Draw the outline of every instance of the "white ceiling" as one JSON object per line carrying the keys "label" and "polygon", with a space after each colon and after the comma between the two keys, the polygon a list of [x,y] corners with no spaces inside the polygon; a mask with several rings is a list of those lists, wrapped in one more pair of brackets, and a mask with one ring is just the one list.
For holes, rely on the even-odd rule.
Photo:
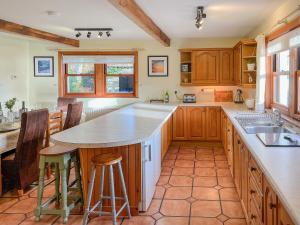
{"label": "white ceiling", "polygon": [[[150,0],[135,0],[161,29],[171,38],[221,37],[238,37],[245,36],[256,27],[279,6],[286,0]],[[112,39],[150,39],[149,35],[142,30],[110,4],[107,0],[21,0],[0,0],[0,19],[2,19],[32,27],[64,36],[74,38],[75,33],[73,29],[76,27],[113,27]],[[196,14],[196,7],[200,5],[205,6],[205,12],[207,16],[204,27],[201,31],[195,30],[194,21]],[[59,15],[48,16],[46,12],[48,10],[56,11]],[[80,38],[85,38],[85,34]]]}

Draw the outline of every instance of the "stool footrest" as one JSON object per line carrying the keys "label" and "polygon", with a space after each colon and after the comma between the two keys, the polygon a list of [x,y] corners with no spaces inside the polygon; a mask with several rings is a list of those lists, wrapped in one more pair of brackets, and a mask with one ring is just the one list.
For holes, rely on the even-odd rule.
{"label": "stool footrest", "polygon": [[[88,215],[92,213],[94,214],[105,215],[112,216],[112,213],[111,212],[101,211],[97,211],[93,210],[97,207],[98,207],[98,206],[100,202],[96,203],[88,212]],[[121,208],[120,208],[116,214],[117,217],[121,212],[122,212],[125,207],[126,207],[127,203],[124,203]]]}

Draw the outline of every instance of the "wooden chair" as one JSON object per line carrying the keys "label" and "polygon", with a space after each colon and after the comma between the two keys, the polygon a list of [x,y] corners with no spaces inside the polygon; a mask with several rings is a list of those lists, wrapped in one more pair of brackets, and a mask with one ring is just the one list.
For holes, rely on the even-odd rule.
{"label": "wooden chair", "polygon": [[19,196],[23,195],[23,190],[27,187],[34,182],[38,180],[39,174],[38,164],[39,158],[39,152],[43,147],[43,143],[48,121],[48,109],[42,109],[23,113],[21,119],[21,127],[16,149],[15,157],[4,158],[2,161],[2,171],[3,179],[4,183],[8,184],[13,187],[17,188]]}
{"label": "wooden chair", "polygon": [[57,105],[58,109],[64,111],[64,112],[67,111],[68,105],[77,102],[77,98],[65,97],[58,97],[57,101]]}
{"label": "wooden chair", "polygon": [[[46,148],[40,151],[40,159],[39,168],[40,170],[37,207],[35,212],[36,220],[39,221],[41,215],[44,214],[59,215],[63,217],[63,222],[66,223],[68,219],[69,214],[72,208],[79,202],[83,205],[83,199],[81,182],[80,169],[80,161],[78,152],[76,148],[66,146],[54,145]],[[42,205],[42,199],[44,187],[44,177],[45,169],[49,163],[55,164],[55,195],[50,198]],[[68,129],[79,124],[81,119],[82,109],[83,105],[81,101],[76,103],[70,104],[68,106],[67,114],[65,122],[63,129]],[[69,177],[71,165],[71,161],[74,163],[75,171],[75,180],[69,185]],[[58,204],[61,198],[62,204],[60,208],[52,209],[48,207],[54,200]],[[69,200],[73,201],[68,201],[68,191],[76,191],[79,195],[74,195]],[[61,184],[61,194],[59,187]],[[72,187],[76,184],[76,187]]]}

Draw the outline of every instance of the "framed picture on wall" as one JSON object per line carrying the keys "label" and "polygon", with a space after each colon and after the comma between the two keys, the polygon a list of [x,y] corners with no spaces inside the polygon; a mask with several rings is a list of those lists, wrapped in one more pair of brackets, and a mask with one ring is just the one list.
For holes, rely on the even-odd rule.
{"label": "framed picture on wall", "polygon": [[151,77],[167,77],[168,75],[168,56],[148,56],[148,76]]}
{"label": "framed picture on wall", "polygon": [[37,77],[54,77],[54,57],[52,56],[34,56],[34,76]]}

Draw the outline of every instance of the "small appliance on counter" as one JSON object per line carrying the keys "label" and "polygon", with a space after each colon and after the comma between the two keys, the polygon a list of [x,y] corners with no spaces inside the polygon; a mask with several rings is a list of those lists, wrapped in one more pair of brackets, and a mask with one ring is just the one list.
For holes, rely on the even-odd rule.
{"label": "small appliance on counter", "polygon": [[183,103],[196,103],[196,95],[194,94],[184,94],[183,97]]}
{"label": "small appliance on counter", "polygon": [[242,95],[242,90],[241,89],[237,89],[236,94],[234,99],[234,103],[241,104],[244,102]]}

